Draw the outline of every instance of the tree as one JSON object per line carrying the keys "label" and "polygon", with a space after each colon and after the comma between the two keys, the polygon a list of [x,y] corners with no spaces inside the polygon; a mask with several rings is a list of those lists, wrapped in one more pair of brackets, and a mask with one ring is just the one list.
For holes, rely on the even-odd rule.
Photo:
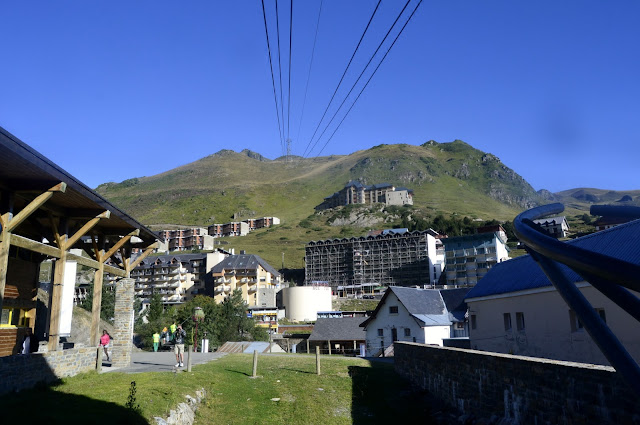
{"label": "tree", "polygon": [[162,317],[164,310],[162,302],[162,296],[158,292],[154,291],[153,295],[152,295],[148,312],[147,317],[150,322],[156,322]]}
{"label": "tree", "polygon": [[[114,288],[103,285],[102,288],[101,309],[100,314],[101,319],[111,322],[114,318],[115,302],[115,292]],[[87,295],[80,305],[81,308],[91,312],[93,304],[94,285],[92,283],[88,288]]]}

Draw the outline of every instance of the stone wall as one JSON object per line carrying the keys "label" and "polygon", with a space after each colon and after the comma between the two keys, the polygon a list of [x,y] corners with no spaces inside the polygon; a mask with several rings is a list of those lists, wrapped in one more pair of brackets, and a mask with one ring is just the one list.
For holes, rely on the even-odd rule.
{"label": "stone wall", "polygon": [[74,375],[96,369],[97,347],[84,347],[65,350],[61,350],[42,353],[34,353],[26,355],[19,355],[0,357],[0,394],[34,387],[38,382],[47,384],[55,381],[60,378]]}
{"label": "stone wall", "polygon": [[458,409],[462,413],[472,415],[478,419],[499,421],[504,424],[640,424],[640,405],[637,397],[612,367],[550,360],[545,359],[401,342],[396,342],[395,347],[395,367],[397,372],[445,403]]}
{"label": "stone wall", "polygon": [[114,333],[111,335],[113,339],[110,353],[113,367],[126,367],[130,365],[131,361],[131,353],[133,346],[134,306],[134,279],[128,278],[122,278],[116,284],[116,290],[114,318]]}

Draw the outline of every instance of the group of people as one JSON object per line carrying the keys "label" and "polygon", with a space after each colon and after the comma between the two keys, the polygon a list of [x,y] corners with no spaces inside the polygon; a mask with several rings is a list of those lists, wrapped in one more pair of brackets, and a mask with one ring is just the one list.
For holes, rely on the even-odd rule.
{"label": "group of people", "polygon": [[176,363],[175,367],[184,367],[184,340],[186,336],[186,333],[181,325],[177,325],[174,323],[168,327],[170,328],[164,327],[161,334],[157,332],[153,334],[153,344],[154,352],[157,352],[160,344],[161,338],[163,339],[164,345],[173,340],[174,344],[174,352],[176,356]]}

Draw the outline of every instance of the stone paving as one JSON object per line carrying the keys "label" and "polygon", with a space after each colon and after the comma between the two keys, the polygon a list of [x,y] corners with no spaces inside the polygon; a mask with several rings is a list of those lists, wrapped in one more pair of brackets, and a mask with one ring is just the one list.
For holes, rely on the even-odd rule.
{"label": "stone paving", "polygon": [[[115,371],[129,373],[154,372],[172,372],[175,370],[176,358],[173,351],[152,352],[138,351],[131,352],[131,365],[127,367],[112,367],[110,362],[103,361],[102,372],[108,372]],[[209,362],[222,357],[227,353],[215,353],[191,353],[191,360],[192,366]],[[184,354],[184,367],[178,368],[177,369],[186,371],[187,367],[187,353]]]}

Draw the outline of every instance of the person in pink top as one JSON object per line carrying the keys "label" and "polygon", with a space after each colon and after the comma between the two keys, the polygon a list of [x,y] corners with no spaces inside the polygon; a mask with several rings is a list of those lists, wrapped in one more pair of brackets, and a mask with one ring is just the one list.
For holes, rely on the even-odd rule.
{"label": "person in pink top", "polygon": [[108,350],[110,343],[111,338],[109,334],[105,328],[102,335],[100,338],[100,344],[103,348],[108,361],[110,361],[110,358]]}

